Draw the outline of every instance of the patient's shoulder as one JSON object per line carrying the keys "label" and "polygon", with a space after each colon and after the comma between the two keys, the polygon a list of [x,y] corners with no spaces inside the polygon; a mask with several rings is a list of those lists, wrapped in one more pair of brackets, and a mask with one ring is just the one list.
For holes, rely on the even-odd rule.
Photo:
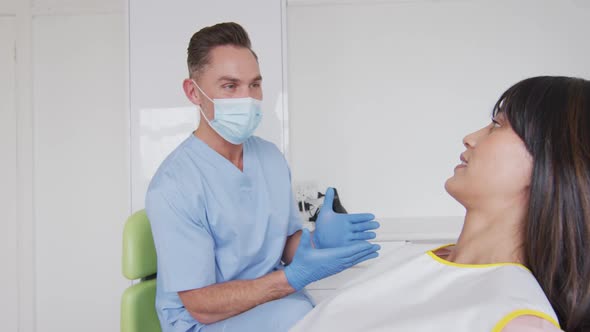
{"label": "patient's shoulder", "polygon": [[559,329],[549,321],[539,317],[530,315],[523,315],[525,316],[520,316],[509,322],[501,331],[504,332],[560,332],[563,331]]}

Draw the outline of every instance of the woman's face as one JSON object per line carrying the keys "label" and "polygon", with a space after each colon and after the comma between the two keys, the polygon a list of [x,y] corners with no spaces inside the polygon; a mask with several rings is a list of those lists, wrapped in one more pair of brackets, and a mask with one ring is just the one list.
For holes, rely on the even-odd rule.
{"label": "woman's face", "polygon": [[461,163],[455,168],[453,176],[446,181],[445,188],[449,194],[467,208],[499,208],[516,203],[528,204],[528,191],[532,169],[532,158],[521,139],[513,130],[503,113],[498,113],[491,124],[467,136],[463,140],[466,151],[461,154]]}

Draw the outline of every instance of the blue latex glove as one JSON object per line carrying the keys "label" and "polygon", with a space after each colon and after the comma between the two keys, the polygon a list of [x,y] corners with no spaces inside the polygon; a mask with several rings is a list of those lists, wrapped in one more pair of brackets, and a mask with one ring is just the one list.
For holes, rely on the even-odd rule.
{"label": "blue latex glove", "polygon": [[376,244],[372,244],[366,241],[360,241],[349,246],[340,248],[318,249],[312,247],[311,242],[311,236],[309,230],[303,229],[298,247],[291,263],[286,267],[284,271],[288,281],[291,286],[298,291],[310,283],[324,278],[342,271],[363,261],[377,257],[380,246]]}
{"label": "blue latex glove", "polygon": [[346,246],[357,242],[376,238],[376,233],[368,231],[379,228],[379,223],[374,220],[374,215],[366,213],[356,214],[342,214],[333,212],[334,188],[328,188],[325,195],[323,204],[320,210],[316,223],[316,227],[313,236],[313,242],[316,248],[332,248]]}

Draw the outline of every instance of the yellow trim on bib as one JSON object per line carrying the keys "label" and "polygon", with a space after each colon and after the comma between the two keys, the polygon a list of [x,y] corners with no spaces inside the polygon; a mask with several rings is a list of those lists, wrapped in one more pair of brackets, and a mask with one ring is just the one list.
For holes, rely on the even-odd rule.
{"label": "yellow trim on bib", "polygon": [[560,325],[554,318],[549,315],[539,311],[533,310],[524,309],[520,310],[516,310],[506,315],[503,319],[499,321],[493,329],[492,332],[501,332],[508,323],[514,319],[518,317],[526,315],[530,315],[538,317],[544,319],[548,321],[554,325],[559,329],[561,329]]}
{"label": "yellow trim on bib", "polygon": [[442,264],[455,267],[468,268],[483,268],[503,266],[517,266],[523,268],[528,271],[532,273],[527,267],[521,264],[517,263],[502,263],[480,264],[464,264],[448,261],[436,255],[434,252],[440,249],[456,245],[454,244],[448,244],[426,252],[430,257]]}

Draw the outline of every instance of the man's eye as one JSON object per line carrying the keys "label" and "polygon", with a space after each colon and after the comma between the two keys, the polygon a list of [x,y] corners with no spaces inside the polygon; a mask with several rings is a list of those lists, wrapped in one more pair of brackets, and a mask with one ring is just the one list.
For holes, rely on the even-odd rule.
{"label": "man's eye", "polygon": [[261,85],[261,83],[257,82],[258,83],[253,83],[252,82],[251,87],[255,88],[259,88]]}
{"label": "man's eye", "polygon": [[237,86],[234,84],[227,84],[222,87],[225,89],[233,89]]}

